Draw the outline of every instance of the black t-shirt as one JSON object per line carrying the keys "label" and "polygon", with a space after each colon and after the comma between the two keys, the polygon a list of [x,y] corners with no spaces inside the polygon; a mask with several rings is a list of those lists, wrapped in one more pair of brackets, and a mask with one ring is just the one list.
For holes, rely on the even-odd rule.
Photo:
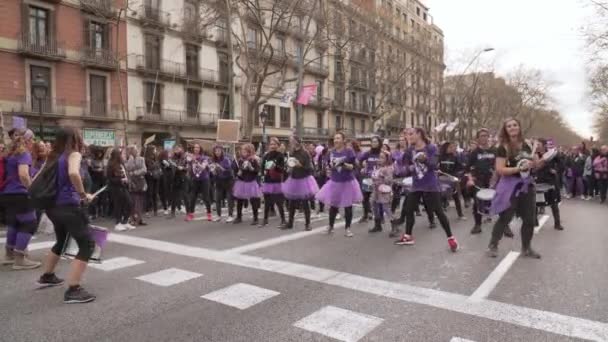
{"label": "black t-shirt", "polygon": [[[535,171],[535,178],[537,183],[544,183],[553,185],[557,184],[559,171],[561,162],[559,156],[557,156],[550,161],[545,163],[543,167]],[[539,157],[543,157],[540,154]]]}
{"label": "black t-shirt", "polygon": [[486,149],[479,147],[470,153],[468,163],[467,169],[478,182],[478,185],[488,186],[490,180],[494,172],[495,164],[495,160],[497,153],[496,147],[490,147]]}
{"label": "black t-shirt", "polygon": [[275,151],[270,151],[265,154],[262,160],[262,165],[264,178],[264,182],[269,183],[281,183],[284,177],[285,163],[285,156],[281,152]]}
{"label": "black t-shirt", "polygon": [[[497,150],[497,158],[506,158],[506,167],[516,167],[521,160],[526,159],[533,160],[532,152],[532,148],[526,143],[524,143],[521,150],[517,154],[509,156],[508,152],[504,146],[499,146]],[[520,174],[517,172],[516,176]]]}

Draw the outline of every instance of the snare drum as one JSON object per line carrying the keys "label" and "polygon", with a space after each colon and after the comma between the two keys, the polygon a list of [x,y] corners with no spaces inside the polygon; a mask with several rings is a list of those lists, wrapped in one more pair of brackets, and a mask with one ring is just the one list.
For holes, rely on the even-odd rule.
{"label": "snare drum", "polygon": [[[102,227],[90,225],[88,226],[90,237],[95,243],[94,251],[89,260],[90,263],[95,263],[100,264],[102,261],[102,255],[103,249],[107,241],[108,230]],[[76,241],[68,234],[64,248],[62,252],[62,257],[69,259],[74,259],[78,253],[79,248]]]}
{"label": "snare drum", "polygon": [[362,190],[363,192],[367,192],[369,193],[373,191],[373,180],[370,178],[364,178],[362,181]]}
{"label": "snare drum", "polygon": [[411,177],[405,177],[407,178],[403,178],[401,184],[401,193],[402,195],[406,195],[411,191],[413,184],[413,178]]}
{"label": "snare drum", "polygon": [[545,194],[553,188],[553,186],[549,184],[543,183],[539,183],[538,185],[537,183],[535,187],[536,191],[536,205],[539,206],[547,206]]}
{"label": "snare drum", "polygon": [[477,192],[476,198],[477,204],[477,212],[481,215],[488,216],[492,216],[490,211],[492,202],[497,192],[493,189],[489,189],[485,188],[481,189]]}
{"label": "snare drum", "polygon": [[297,159],[293,157],[289,157],[291,158],[288,158],[287,163],[288,167],[293,168],[297,165]]}

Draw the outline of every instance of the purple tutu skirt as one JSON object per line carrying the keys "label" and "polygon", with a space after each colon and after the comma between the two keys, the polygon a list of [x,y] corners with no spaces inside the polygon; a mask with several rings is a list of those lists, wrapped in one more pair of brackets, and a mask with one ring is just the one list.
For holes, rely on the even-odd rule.
{"label": "purple tutu skirt", "polygon": [[278,182],[279,183],[264,183],[262,186],[262,193],[265,194],[282,194],[282,183]]}
{"label": "purple tutu skirt", "polygon": [[282,191],[285,197],[290,200],[295,200],[312,199],[319,190],[317,183],[313,176],[308,176],[308,177],[297,179],[290,177],[282,184]]}
{"label": "purple tutu skirt", "polygon": [[256,180],[248,182],[237,180],[234,184],[232,192],[234,197],[238,199],[248,200],[252,198],[258,198],[262,197],[262,193],[259,185]]}
{"label": "purple tutu skirt", "polygon": [[336,182],[332,180],[328,180],[327,182],[316,195],[317,200],[331,207],[341,208],[350,207],[355,203],[361,203],[363,200],[363,196],[359,182],[355,179],[345,182]]}

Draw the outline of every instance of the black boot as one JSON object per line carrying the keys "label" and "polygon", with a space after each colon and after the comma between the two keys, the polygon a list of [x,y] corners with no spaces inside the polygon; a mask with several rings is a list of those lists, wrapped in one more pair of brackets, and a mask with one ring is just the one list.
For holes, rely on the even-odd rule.
{"label": "black boot", "polygon": [[374,222],[374,226],[367,232],[372,233],[380,232],[383,230],[382,227],[382,220],[380,219],[375,219]]}
{"label": "black boot", "polygon": [[482,230],[480,225],[476,225],[471,229],[470,233],[473,234],[479,234],[483,231]]}
{"label": "black boot", "polygon": [[555,224],[554,227],[557,230],[564,230],[564,228],[561,224],[561,221],[559,209],[557,205],[552,205],[552,212],[554,219]]}
{"label": "black boot", "polygon": [[401,231],[399,230],[398,225],[396,221],[391,221],[391,230],[389,234],[389,238],[395,238],[400,236],[401,235]]}

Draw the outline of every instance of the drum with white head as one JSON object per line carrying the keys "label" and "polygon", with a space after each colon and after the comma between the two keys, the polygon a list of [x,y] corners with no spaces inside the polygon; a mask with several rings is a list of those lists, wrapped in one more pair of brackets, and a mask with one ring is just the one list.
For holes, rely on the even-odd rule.
{"label": "drum with white head", "polygon": [[362,185],[361,185],[363,193],[364,192],[372,192],[373,190],[373,182],[372,178],[364,178],[362,181]]}
{"label": "drum with white head", "polygon": [[545,194],[555,187],[550,184],[543,183],[539,183],[535,185],[536,195],[536,205],[539,206],[546,206],[546,199]]}
{"label": "drum with white head", "polygon": [[297,164],[297,159],[293,157],[289,157],[291,158],[288,158],[287,162],[287,166],[290,168],[294,168]]}
{"label": "drum with white head", "polygon": [[491,216],[491,212],[490,212],[492,201],[496,195],[496,191],[493,189],[483,188],[478,191],[475,199],[477,202],[477,212],[481,215],[487,216]]}

